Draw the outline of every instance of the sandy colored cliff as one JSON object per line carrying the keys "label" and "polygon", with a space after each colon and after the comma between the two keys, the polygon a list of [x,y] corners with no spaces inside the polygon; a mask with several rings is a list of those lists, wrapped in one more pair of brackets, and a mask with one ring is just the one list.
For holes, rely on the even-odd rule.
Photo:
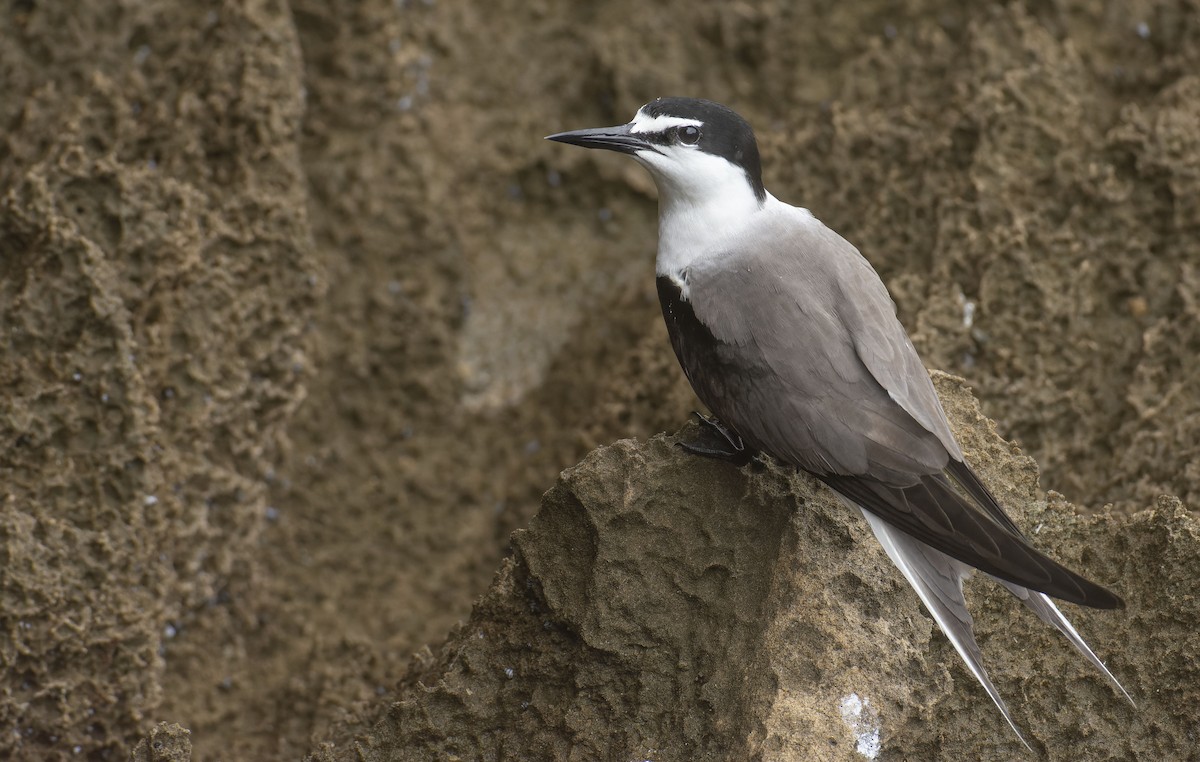
{"label": "sandy colored cliff", "polygon": [[[684,461],[654,435],[678,430],[695,404],[667,346],[653,286],[654,189],[634,165],[542,142],[554,130],[623,122],[650,97],[679,93],[727,101],[757,125],[770,191],[815,213],[861,248],[881,272],[926,363],[965,378],[1000,432],[1040,464],[1040,490],[1057,490],[1087,520],[1043,519],[1046,546],[1127,594],[1131,609],[1119,615],[1080,614],[1080,626],[1145,702],[1135,716],[1072,660],[1041,683],[1013,662],[1026,636],[1049,661],[1069,654],[979,585],[981,643],[1022,723],[1047,744],[1104,737],[1115,722],[1154,760],[1178,749],[1174,709],[1192,695],[1173,665],[1195,659],[1191,519],[1172,506],[1200,503],[1200,95],[1200,10],[1191,2],[1013,4],[689,2],[597,3],[256,0],[216,3],[145,0],[92,4],[15,0],[0,12],[0,758],[121,760],[153,730],[182,755],[181,724],[197,759],[299,759],[312,752],[349,755],[354,738],[403,739],[420,679],[437,691],[468,623],[490,615],[513,626],[483,643],[519,642],[519,624],[498,608],[538,600],[559,627],[545,684],[563,686],[574,663],[592,683],[530,704],[578,709],[544,738],[569,732],[625,751],[650,738],[704,738],[705,750],[787,754],[787,727],[842,733],[839,690],[854,690],[879,713],[885,756],[908,748],[952,760],[971,730],[996,734],[995,756],[1012,751],[990,708],[946,661],[947,647],[866,542],[799,553],[821,497],[776,473],[742,475]],[[693,641],[644,679],[631,653],[656,630],[603,634],[600,620],[622,599],[547,597],[587,578],[553,560],[545,522],[578,485],[569,475],[542,503],[559,472],[602,466],[646,497],[678,476],[680,495],[705,479],[739,501],[736,514],[704,516],[705,537],[663,531],[662,541],[686,566],[755,538],[758,557],[716,558],[713,574],[688,580],[695,606],[662,610],[694,624]],[[891,655],[866,642],[806,665],[802,648],[839,621],[865,622],[917,651]],[[1029,464],[994,476],[1019,506],[1041,502]],[[531,677],[516,671],[489,693],[517,713]],[[657,710],[653,726],[632,721],[664,696],[707,708],[705,715]],[[845,569],[858,569],[812,603],[803,580]],[[601,637],[611,672],[569,650]],[[821,624],[787,629],[806,602]],[[902,674],[869,671],[890,659],[907,659]],[[489,587],[545,577],[541,589]],[[1060,687],[1078,703],[1047,709]],[[494,715],[510,731],[534,719]],[[742,672],[720,661],[754,653]],[[639,554],[625,566],[669,560]]]}

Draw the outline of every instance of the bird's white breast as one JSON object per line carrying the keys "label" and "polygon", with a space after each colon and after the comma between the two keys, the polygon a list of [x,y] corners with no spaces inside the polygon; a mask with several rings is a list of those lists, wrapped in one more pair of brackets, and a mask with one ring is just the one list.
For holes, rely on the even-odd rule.
{"label": "bird's white breast", "polygon": [[[669,277],[680,287],[683,298],[688,298],[687,272],[699,265],[715,263],[716,259],[740,253],[748,247],[761,248],[766,242],[756,241],[757,231],[778,231],[779,227],[771,217],[784,216],[789,224],[783,227],[821,225],[807,209],[794,207],[779,201],[769,193],[761,205],[744,179],[740,182],[746,192],[719,195],[699,203],[689,203],[684,197],[667,204],[660,198],[659,237],[655,274]],[[779,251],[779,246],[765,246],[768,251]]]}

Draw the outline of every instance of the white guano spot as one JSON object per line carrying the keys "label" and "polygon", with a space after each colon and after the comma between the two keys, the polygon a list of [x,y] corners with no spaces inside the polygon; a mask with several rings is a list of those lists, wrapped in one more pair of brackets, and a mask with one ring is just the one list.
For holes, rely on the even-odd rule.
{"label": "white guano spot", "polygon": [[971,328],[974,321],[976,309],[976,303],[969,299],[965,299],[963,303],[963,324],[965,328]]}
{"label": "white guano spot", "polygon": [[839,703],[839,708],[842,719],[856,736],[856,751],[862,756],[870,760],[878,759],[881,749],[880,731],[878,715],[870,705],[868,698],[860,698],[857,693],[850,693],[842,698]]}

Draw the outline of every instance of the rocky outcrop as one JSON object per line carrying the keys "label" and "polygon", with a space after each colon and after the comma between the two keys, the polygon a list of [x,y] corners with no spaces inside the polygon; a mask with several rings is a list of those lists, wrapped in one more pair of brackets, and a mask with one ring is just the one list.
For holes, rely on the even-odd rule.
{"label": "rocky outcrop", "polygon": [[[322,751],[321,759],[418,760],[438,759],[857,760],[868,759],[1009,760],[1023,757],[1022,747],[861,521],[817,481],[765,463],[742,470],[689,456],[674,446],[679,437],[658,436],[647,442],[625,440],[597,450],[561,476],[528,528],[514,535],[514,552],[468,620],[424,666],[414,670],[389,713],[356,747]],[[1190,583],[1200,571],[1200,523],[1173,498],[1131,517],[1082,516],[1057,495],[1039,499],[1033,462],[997,436],[960,380],[938,374],[937,382],[966,453],[1042,549],[1122,592],[1129,608],[1105,612],[1069,607],[1068,615],[1140,704],[1135,710],[1084,663],[1073,649],[996,584],[979,578],[969,585],[977,632],[991,673],[1037,751],[1055,760],[1184,759],[1193,749],[1193,706],[1200,692],[1200,603]]]}
{"label": "rocky outcrop", "polygon": [[[1081,511],[1141,512],[1168,493],[1200,503],[1200,279],[1195,246],[1200,208],[1200,15],[1193,0],[1125,4],[866,0],[835,4],[702,0],[541,3],[524,0],[246,0],[239,2],[10,0],[0,10],[0,759],[118,758],[162,719],[188,726],[198,759],[298,759],[322,741],[339,750],[386,714],[413,652],[441,642],[493,579],[513,530],[528,526],[554,476],[600,445],[677,428],[695,403],[666,343],[653,286],[654,189],[635,165],[542,142],[550,131],[623,121],[648,98],[669,93],[711,97],[733,105],[757,127],[771,192],[812,210],[862,249],[882,274],[926,363],[966,377],[1000,430],[1040,463],[1043,486],[1064,491]],[[769,741],[772,716],[750,682],[734,721]],[[1128,558],[1167,551],[1166,535],[1130,530]],[[1173,658],[1187,637],[1168,621],[1157,653]],[[888,716],[880,693],[860,694],[859,717]],[[1027,727],[1037,724],[1012,683],[997,675]],[[797,531],[788,513],[777,555],[784,558]],[[724,724],[709,749],[743,735]],[[1109,554],[1082,559],[1102,577]],[[768,644],[771,629],[733,629]],[[1145,691],[1187,694],[1170,681]],[[771,585],[791,578],[777,559]],[[715,671],[721,691],[742,684]],[[1084,629],[1110,621],[1081,613]]]}

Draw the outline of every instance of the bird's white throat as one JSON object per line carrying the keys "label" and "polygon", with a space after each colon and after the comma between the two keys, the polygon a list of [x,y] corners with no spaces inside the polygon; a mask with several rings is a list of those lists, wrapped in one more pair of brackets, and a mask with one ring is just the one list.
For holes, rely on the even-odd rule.
{"label": "bird's white throat", "polygon": [[651,173],[659,191],[659,237],[656,264],[657,274],[670,277],[686,292],[685,271],[697,262],[719,254],[723,244],[745,227],[756,214],[777,202],[769,193],[764,201],[760,202],[743,169],[719,157],[683,146],[669,146],[663,153],[641,152],[636,157]]}

